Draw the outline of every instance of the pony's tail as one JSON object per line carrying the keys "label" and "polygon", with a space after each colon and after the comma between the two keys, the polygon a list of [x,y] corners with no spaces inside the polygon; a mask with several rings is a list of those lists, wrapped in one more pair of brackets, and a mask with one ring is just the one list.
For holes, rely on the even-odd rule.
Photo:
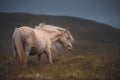
{"label": "pony's tail", "polygon": [[20,61],[23,62],[24,62],[24,51],[22,41],[22,34],[20,29],[18,28],[16,28],[13,34],[12,43],[13,41],[13,49],[14,57],[19,57]]}

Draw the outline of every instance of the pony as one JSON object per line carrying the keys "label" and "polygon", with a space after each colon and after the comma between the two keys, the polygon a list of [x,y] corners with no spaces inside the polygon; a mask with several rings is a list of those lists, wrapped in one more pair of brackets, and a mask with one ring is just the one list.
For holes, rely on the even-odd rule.
{"label": "pony", "polygon": [[31,28],[27,26],[24,26],[17,28],[16,27],[12,36],[12,41],[14,57],[17,58],[19,58],[20,62],[25,63],[27,63],[27,59],[29,55],[37,55],[38,57],[39,62],[41,62],[40,59],[41,61],[41,56],[44,52],[45,53],[50,64],[54,63],[53,62],[52,59],[51,55],[52,57],[52,49],[55,50],[55,47],[59,46],[58,43],[65,47],[67,50],[71,51],[73,48],[72,43],[74,42],[74,38],[73,37],[69,31],[63,28],[61,28],[57,26],[50,25],[42,23],[41,23],[37,26],[34,27],[36,28]]}

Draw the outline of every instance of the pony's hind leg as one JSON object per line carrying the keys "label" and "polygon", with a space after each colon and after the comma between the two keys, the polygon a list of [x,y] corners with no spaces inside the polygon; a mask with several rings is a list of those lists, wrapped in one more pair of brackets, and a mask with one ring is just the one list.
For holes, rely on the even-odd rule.
{"label": "pony's hind leg", "polygon": [[31,48],[30,46],[27,46],[25,49],[24,62],[25,63],[27,63],[27,61]]}
{"label": "pony's hind leg", "polygon": [[32,44],[31,43],[27,43],[25,47],[25,52],[24,59],[24,63],[27,63],[27,59],[29,55],[32,48]]}

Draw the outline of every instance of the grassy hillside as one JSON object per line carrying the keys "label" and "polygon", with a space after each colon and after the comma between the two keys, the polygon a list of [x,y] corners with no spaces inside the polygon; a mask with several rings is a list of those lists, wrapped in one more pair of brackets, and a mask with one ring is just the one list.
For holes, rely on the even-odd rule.
{"label": "grassy hillside", "polygon": [[[104,24],[89,20],[74,17],[66,16],[56,16],[42,15],[38,15],[22,13],[0,13],[0,80],[119,80],[120,78],[120,49],[120,30],[114,28]],[[73,35],[75,39],[74,48],[73,52],[69,52],[63,49],[61,52],[59,49],[59,54],[55,54],[51,57],[53,57],[53,64],[52,65],[48,64],[47,60],[45,55],[42,56],[42,63],[38,65],[38,61],[36,56],[32,56],[28,58],[28,62],[27,66],[21,64],[13,58],[12,54],[11,41],[12,33],[14,32],[14,28],[24,26],[24,25],[32,27],[39,24],[41,22],[46,22],[50,24],[62,27],[68,29]]]}
{"label": "grassy hillside", "polygon": [[1,36],[0,41],[1,46],[10,47],[11,41],[11,37],[14,30],[14,28],[24,26],[22,25],[26,25],[32,27],[33,27],[41,22],[47,22],[49,24],[56,25],[67,29],[70,30],[73,35],[75,39],[75,43],[74,46],[75,48],[74,53],[76,53],[78,52],[82,54],[95,53],[103,54],[118,53],[120,52],[119,46],[120,48],[120,39],[119,34],[120,36],[120,30],[118,30],[107,25],[96,22],[95,21],[87,20],[79,18],[72,17],[68,16],[55,16],[41,15],[37,15],[21,13],[0,13],[0,33],[1,31],[0,38]]}

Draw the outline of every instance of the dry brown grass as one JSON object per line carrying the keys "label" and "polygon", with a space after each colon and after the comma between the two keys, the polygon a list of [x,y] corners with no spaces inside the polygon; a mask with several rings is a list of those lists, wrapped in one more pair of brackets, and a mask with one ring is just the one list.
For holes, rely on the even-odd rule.
{"label": "dry brown grass", "polygon": [[0,80],[57,80],[55,79],[60,80],[118,80],[120,77],[119,75],[120,71],[120,57],[117,55],[81,55],[71,55],[59,56],[55,56],[53,60],[55,62],[52,65],[48,64],[45,56],[43,56],[41,65],[40,63],[39,65],[36,57],[29,57],[27,66],[25,66],[21,64],[19,64],[19,62],[14,60],[11,55],[0,53],[2,54],[0,57]]}

